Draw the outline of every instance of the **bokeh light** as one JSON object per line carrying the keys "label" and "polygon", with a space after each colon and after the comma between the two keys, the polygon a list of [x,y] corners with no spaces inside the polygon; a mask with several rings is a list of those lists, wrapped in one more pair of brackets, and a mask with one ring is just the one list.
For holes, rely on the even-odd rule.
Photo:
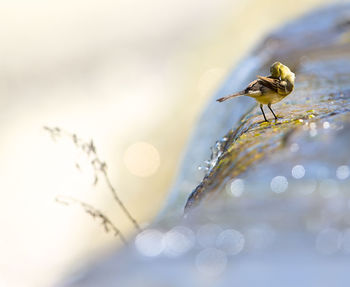
{"label": "bokeh light", "polygon": [[323,124],[323,128],[325,129],[329,129],[330,127],[330,123],[327,121],[326,120]]}
{"label": "bokeh light", "polygon": [[305,168],[301,165],[297,165],[292,168],[292,176],[297,179],[300,179],[304,177],[305,175]]}
{"label": "bokeh light", "polygon": [[350,174],[350,170],[349,166],[345,165],[341,165],[343,166],[339,166],[336,171],[336,175],[338,179],[343,180],[347,179],[348,178]]}
{"label": "bokeh light", "polygon": [[291,143],[290,150],[291,152],[295,152],[299,151],[299,145],[297,143],[293,143],[292,145]]}
{"label": "bokeh light", "polygon": [[282,193],[286,191],[288,187],[288,181],[286,177],[282,176],[275,176],[271,181],[270,186],[272,191],[276,193]]}
{"label": "bokeh light", "polygon": [[235,179],[231,182],[230,187],[230,191],[232,195],[236,197],[240,197],[244,191],[244,180],[240,179]]}
{"label": "bokeh light", "polygon": [[165,234],[163,239],[164,247],[164,254],[170,257],[176,257],[184,254],[187,252],[194,246],[195,242],[195,234],[190,228],[182,226],[176,226],[170,230]]}
{"label": "bokeh light", "polygon": [[310,131],[310,135],[311,137],[315,137],[318,133],[319,132],[315,129],[311,129]]}
{"label": "bokeh light", "polygon": [[148,229],[138,234],[135,240],[135,245],[137,249],[140,253],[141,254],[148,257],[155,257],[161,254],[164,248],[163,234],[161,231],[152,229]]}
{"label": "bokeh light", "polygon": [[245,240],[244,235],[240,232],[236,230],[232,229],[227,229],[220,233],[217,238],[216,242],[216,246],[222,250],[228,255],[235,255],[239,253],[243,250],[245,244]]}
{"label": "bokeh light", "polygon": [[160,165],[160,155],[157,149],[152,145],[148,143],[144,142],[138,142],[129,146],[125,152],[124,157],[124,162],[128,170],[133,174],[140,177],[148,177],[154,174],[158,169]]}

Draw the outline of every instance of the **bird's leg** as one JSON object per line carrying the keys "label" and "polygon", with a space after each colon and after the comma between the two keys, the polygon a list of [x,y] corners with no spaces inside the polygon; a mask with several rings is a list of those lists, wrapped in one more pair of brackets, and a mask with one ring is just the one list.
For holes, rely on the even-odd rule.
{"label": "bird's leg", "polygon": [[260,103],[260,108],[262,112],[264,118],[267,123],[268,121],[266,117],[263,109],[263,105],[261,104]]}
{"label": "bird's leg", "polygon": [[268,107],[274,116],[277,121],[278,118],[273,111],[271,107],[271,104],[268,104]]}

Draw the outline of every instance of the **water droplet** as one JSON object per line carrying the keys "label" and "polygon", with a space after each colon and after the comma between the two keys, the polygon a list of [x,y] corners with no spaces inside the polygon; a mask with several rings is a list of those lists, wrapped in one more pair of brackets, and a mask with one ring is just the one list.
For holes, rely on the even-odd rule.
{"label": "water droplet", "polygon": [[225,271],[227,264],[227,258],[226,254],[222,251],[218,249],[214,248],[208,248],[203,250],[196,256],[195,263],[197,269],[202,275],[211,277],[215,277],[221,274]]}
{"label": "water droplet", "polygon": [[245,240],[243,234],[236,230],[232,229],[227,229],[220,233],[216,241],[216,246],[225,252],[229,255],[235,255],[239,253],[243,250],[245,244]]}
{"label": "water droplet", "polygon": [[282,176],[277,176],[272,179],[270,184],[271,188],[272,191],[276,193],[282,193],[286,191],[288,187],[288,181],[286,177]]}
{"label": "water droplet", "polygon": [[149,230],[145,230],[139,234],[137,236],[135,240],[135,245],[138,251],[143,255],[149,257],[155,257],[159,255],[160,255],[163,250],[164,246],[163,241],[163,233],[157,230],[153,229],[147,229]]}
{"label": "water droplet", "polygon": [[305,175],[305,168],[301,165],[297,165],[292,168],[292,176],[297,179],[300,179],[304,177]]}
{"label": "water droplet", "polygon": [[350,173],[350,171],[349,166],[345,165],[341,165],[343,166],[339,166],[336,171],[336,175],[338,179],[343,180],[347,179],[349,177]]}

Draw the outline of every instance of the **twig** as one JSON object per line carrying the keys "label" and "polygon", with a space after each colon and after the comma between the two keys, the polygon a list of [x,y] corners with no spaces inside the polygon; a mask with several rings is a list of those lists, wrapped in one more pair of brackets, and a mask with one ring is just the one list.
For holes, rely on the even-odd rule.
{"label": "twig", "polygon": [[57,196],[55,199],[58,203],[69,206],[69,205],[76,204],[80,205],[84,210],[84,211],[92,217],[101,219],[101,223],[107,233],[111,231],[113,231],[115,237],[119,236],[121,240],[124,244],[128,244],[125,238],[121,232],[111,221],[111,220],[100,211],[96,209],[92,206],[86,203],[74,198],[67,196]]}
{"label": "twig", "polygon": [[102,171],[104,175],[106,183],[107,183],[108,187],[112,193],[114,198],[117,202],[121,209],[122,209],[124,213],[133,224],[135,228],[136,228],[138,232],[141,232],[142,230],[138,223],[132,216],[121,200],[117,194],[115,189],[111,183],[109,178],[106,173],[106,171]]}
{"label": "twig", "polygon": [[117,203],[120,207],[126,216],[132,223],[135,228],[138,232],[142,231],[141,227],[135,218],[131,214],[123,202],[118,195],[115,188],[112,184],[107,172],[107,164],[99,158],[96,148],[92,140],[87,142],[77,136],[76,134],[65,131],[58,127],[53,127],[53,128],[45,126],[44,129],[48,131],[53,140],[57,141],[57,138],[61,137],[66,136],[72,139],[76,147],[85,153],[90,160],[90,163],[93,168],[94,172],[94,185],[98,184],[99,178],[99,174],[102,174],[105,181],[109,189]]}

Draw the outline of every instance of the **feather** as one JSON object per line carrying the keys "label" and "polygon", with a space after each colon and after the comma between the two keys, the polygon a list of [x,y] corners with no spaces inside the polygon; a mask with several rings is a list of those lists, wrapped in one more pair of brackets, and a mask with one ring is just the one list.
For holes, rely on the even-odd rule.
{"label": "feather", "polygon": [[216,101],[221,102],[222,102],[234,97],[245,95],[245,91],[240,91],[240,92],[227,96],[217,99]]}

